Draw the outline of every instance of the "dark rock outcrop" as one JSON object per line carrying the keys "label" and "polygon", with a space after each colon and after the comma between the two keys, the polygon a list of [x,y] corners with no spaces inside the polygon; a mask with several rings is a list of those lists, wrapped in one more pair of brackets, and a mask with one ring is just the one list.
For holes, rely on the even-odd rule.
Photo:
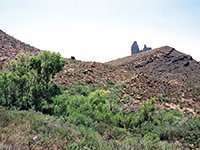
{"label": "dark rock outcrop", "polygon": [[75,56],[71,56],[71,60],[76,60]]}
{"label": "dark rock outcrop", "polygon": [[131,55],[143,52],[150,50],[152,50],[152,48],[151,47],[147,47],[145,44],[144,47],[142,50],[139,50],[139,48],[136,40],[132,45],[131,50]]}
{"label": "dark rock outcrop", "polygon": [[145,44],[144,47],[142,51],[140,52],[149,51],[147,50],[152,50],[152,48],[151,47],[147,47]]}
{"label": "dark rock outcrop", "polygon": [[131,52],[132,56],[134,54],[140,53],[140,51],[136,40],[132,45],[131,50]]}

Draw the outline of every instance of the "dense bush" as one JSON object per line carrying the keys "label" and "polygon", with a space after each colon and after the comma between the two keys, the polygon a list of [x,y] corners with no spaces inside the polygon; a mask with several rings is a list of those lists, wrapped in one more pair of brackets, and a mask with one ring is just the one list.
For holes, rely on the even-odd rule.
{"label": "dense bush", "polygon": [[28,55],[20,54],[18,57],[17,61],[11,61],[8,67],[3,70],[0,74],[0,89],[1,93],[0,98],[0,104],[7,107],[15,107],[21,109],[29,109],[33,107],[37,110],[49,113],[50,106],[49,106],[52,102],[51,98],[56,95],[61,94],[60,88],[54,84],[50,84],[50,78],[53,78],[57,72],[61,71],[64,66],[66,61],[61,57],[59,53],[52,53],[48,51],[43,51],[39,56],[35,56],[30,58]]}
{"label": "dense bush", "polygon": [[121,104],[120,100],[108,91],[100,90],[96,90],[95,92],[91,92],[88,96],[84,96],[79,94],[78,95],[70,94],[70,92],[66,91],[61,95],[55,97],[54,100],[54,114],[60,116],[62,116],[66,118],[77,118],[81,119],[81,117],[77,117],[82,115],[82,122],[79,122],[79,124],[85,124],[83,119],[90,120],[89,118],[92,118],[95,123],[95,121],[100,122],[104,122],[112,124],[116,124],[118,123],[117,119],[118,121],[117,115],[118,115],[120,111],[119,106]]}

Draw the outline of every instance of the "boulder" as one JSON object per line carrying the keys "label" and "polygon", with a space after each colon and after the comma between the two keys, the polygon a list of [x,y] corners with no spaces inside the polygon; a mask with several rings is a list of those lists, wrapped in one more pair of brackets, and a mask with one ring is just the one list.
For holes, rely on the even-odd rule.
{"label": "boulder", "polygon": [[72,61],[73,60],[76,60],[75,56],[71,56]]}

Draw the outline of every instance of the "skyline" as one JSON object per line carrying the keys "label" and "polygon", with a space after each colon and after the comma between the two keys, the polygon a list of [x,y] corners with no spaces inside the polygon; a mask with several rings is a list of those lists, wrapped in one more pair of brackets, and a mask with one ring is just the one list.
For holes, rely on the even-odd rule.
{"label": "skyline", "polygon": [[74,55],[78,60],[104,62],[130,55],[131,53],[131,46],[134,41],[137,41],[140,49],[142,49],[145,43],[149,47],[156,48],[168,45],[182,52],[190,55],[199,62],[200,60],[200,50],[199,46],[200,40],[200,0],[193,0],[192,2],[189,0],[146,0],[104,0],[100,1],[88,0],[45,0],[41,1],[37,0],[2,0],[0,3],[0,17],[1,21],[0,25],[0,29],[19,40],[37,48],[44,50],[48,50],[60,52],[63,57],[69,58]]}

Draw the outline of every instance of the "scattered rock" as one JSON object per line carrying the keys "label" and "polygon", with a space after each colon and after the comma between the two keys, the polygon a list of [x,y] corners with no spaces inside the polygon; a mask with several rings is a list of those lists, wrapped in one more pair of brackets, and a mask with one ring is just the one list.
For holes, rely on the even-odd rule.
{"label": "scattered rock", "polygon": [[40,50],[36,48],[29,45],[30,44],[25,44],[25,43],[18,40],[12,37],[1,30],[0,31],[0,60],[0,64],[5,65],[12,59],[16,59],[18,54],[23,53],[30,54],[28,55],[35,56],[40,54]]}
{"label": "scattered rock", "polygon": [[136,98],[137,100],[141,100],[143,98],[141,96],[137,96]]}
{"label": "scattered rock", "polygon": [[183,65],[186,67],[187,67],[191,64],[188,62],[185,64]]}
{"label": "scattered rock", "polygon": [[147,52],[149,53],[144,53],[140,55],[129,57],[122,58],[108,62],[107,64],[110,64],[116,67],[119,67],[128,71],[131,71],[142,72],[155,78],[170,82],[174,84],[186,84],[198,86],[200,85],[200,67],[199,63],[190,56],[180,52],[171,47],[167,46],[165,46],[149,51]]}

